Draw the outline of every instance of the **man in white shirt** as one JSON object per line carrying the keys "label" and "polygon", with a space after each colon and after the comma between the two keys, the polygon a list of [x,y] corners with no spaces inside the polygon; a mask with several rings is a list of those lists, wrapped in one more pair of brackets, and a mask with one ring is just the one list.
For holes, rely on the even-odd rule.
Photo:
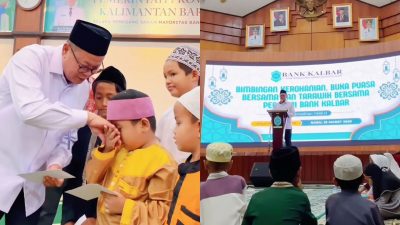
{"label": "man in white shirt", "polygon": [[87,124],[95,134],[104,139],[104,127],[116,128],[106,120],[93,113],[82,110],[88,98],[89,90],[88,78],[99,71],[111,40],[112,35],[108,30],[94,24],[78,20],[71,32],[69,39],[64,45],[56,47],[32,45],[23,48],[14,55],[6,66],[0,79],[0,116],[1,120],[0,133],[0,176],[3,180],[0,184],[0,219],[5,215],[7,225],[25,225],[36,224],[39,216],[38,209],[44,203],[45,187],[58,186],[63,185],[63,180],[45,177],[43,183],[36,183],[25,180],[18,175],[45,170],[59,170],[68,165],[71,159],[71,149],[76,137],[76,130]]}
{"label": "man in white shirt", "polygon": [[288,110],[287,114],[288,114],[285,125],[285,142],[286,146],[292,146],[291,140],[292,132],[292,122],[291,118],[295,115],[295,111],[293,106],[292,103],[287,101],[287,93],[285,90],[281,90],[280,93],[280,100],[279,102],[275,104],[274,109],[277,110]]}
{"label": "man in white shirt", "polygon": [[53,24],[55,32],[56,31],[62,31],[62,28],[59,27],[72,27],[75,23],[76,20],[81,19],[85,19],[84,10],[81,8],[77,6],[77,0],[67,0],[67,5],[63,6],[57,8],[55,15],[54,26]]}
{"label": "man in white shirt", "polygon": [[250,33],[248,41],[248,45],[251,46],[258,46],[263,44],[262,41],[262,39],[259,28],[257,27],[254,27],[250,28]]}

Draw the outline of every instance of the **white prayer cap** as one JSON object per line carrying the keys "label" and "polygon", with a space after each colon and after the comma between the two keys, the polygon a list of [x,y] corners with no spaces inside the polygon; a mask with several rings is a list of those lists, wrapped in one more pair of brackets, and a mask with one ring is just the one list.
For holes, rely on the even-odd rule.
{"label": "white prayer cap", "polygon": [[359,158],[349,154],[348,154],[341,156],[335,160],[333,168],[334,170],[334,174],[336,178],[341,180],[348,181],[354,180],[360,177],[363,173],[362,163],[360,159]]}
{"label": "white prayer cap", "polygon": [[233,148],[231,144],[220,142],[215,142],[217,143],[212,143],[207,146],[206,151],[206,158],[208,161],[215,162],[222,162],[222,163],[231,161],[233,152]]}
{"label": "white prayer cap", "polygon": [[198,86],[196,87],[190,91],[184,94],[179,98],[178,97],[178,102],[179,102],[193,115],[198,119],[200,119],[200,87]]}
{"label": "white prayer cap", "polygon": [[193,70],[198,70],[196,71],[200,72],[200,52],[196,49],[189,46],[178,46],[180,47],[175,48],[171,54],[167,59],[167,60],[171,60],[179,62],[187,66]]}
{"label": "white prayer cap", "polygon": [[380,169],[385,168],[389,169],[390,165],[389,159],[386,156],[378,154],[372,154],[371,153],[370,158],[374,164],[376,164],[380,168],[382,168]]}

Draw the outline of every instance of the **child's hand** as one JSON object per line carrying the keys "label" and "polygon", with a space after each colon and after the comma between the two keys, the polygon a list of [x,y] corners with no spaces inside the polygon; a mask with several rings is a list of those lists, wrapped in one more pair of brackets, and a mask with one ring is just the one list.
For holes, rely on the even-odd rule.
{"label": "child's hand", "polygon": [[104,194],[105,209],[106,213],[113,214],[122,214],[126,198],[120,193],[119,194],[118,190],[114,192],[118,195],[117,196],[105,193]]}
{"label": "child's hand", "polygon": [[121,142],[120,139],[119,131],[118,130],[114,128],[110,128],[106,126],[104,128],[105,137],[104,150],[103,152],[107,152],[111,151],[120,145]]}
{"label": "child's hand", "polygon": [[105,134],[104,127],[106,126],[111,128],[116,129],[114,125],[108,121],[98,115],[95,114],[91,112],[88,112],[88,115],[87,124],[92,132],[93,133],[97,135],[101,140],[103,143],[105,140]]}

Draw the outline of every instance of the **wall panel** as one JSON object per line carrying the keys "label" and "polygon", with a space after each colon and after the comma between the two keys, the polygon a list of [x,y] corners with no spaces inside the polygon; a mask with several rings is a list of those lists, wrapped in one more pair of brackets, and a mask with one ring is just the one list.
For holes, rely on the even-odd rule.
{"label": "wall panel", "polygon": [[245,48],[242,46],[234,44],[222,43],[210,41],[205,40],[201,40],[200,43],[202,51],[203,50],[213,50],[232,51],[241,51]]}
{"label": "wall panel", "polygon": [[[357,0],[347,0],[346,3],[352,3],[353,9],[353,28],[333,28],[332,13],[332,4],[339,4],[345,2],[338,0],[332,0],[327,2],[326,13],[316,20],[312,22],[300,17],[298,13],[295,1],[285,0],[278,0],[243,17],[239,17],[215,12],[201,10],[201,39],[205,40],[239,45],[244,46],[245,28],[247,24],[265,24],[266,44],[279,44],[280,48],[273,48],[273,51],[286,51],[290,48],[292,52],[299,52],[307,50],[315,51],[328,49],[343,48],[348,46],[355,47],[373,43],[358,43],[358,19],[364,17],[379,17],[380,21],[380,42],[395,40],[396,34],[400,33],[400,0],[381,8],[370,5]],[[270,9],[286,8],[287,6],[290,10],[290,31],[286,32],[270,32]],[[321,44],[321,38],[331,41],[334,46],[331,47]],[[308,36],[310,45],[304,42],[304,34],[312,34]],[[292,48],[292,46],[296,46],[296,40],[301,40],[300,42],[303,46]],[[239,32],[241,37],[238,41],[230,36],[238,37]],[[269,52],[272,49],[267,49],[263,51]],[[207,25],[213,23],[214,27]],[[342,33],[341,38],[337,33]],[[255,51],[252,48],[247,51]],[[390,39],[385,37],[393,36]],[[356,40],[349,42],[346,40]]]}
{"label": "wall panel", "polygon": [[280,51],[285,52],[297,52],[308,51],[312,50],[311,45],[312,43],[311,38],[311,34],[298,34],[296,35],[291,35],[281,36],[281,46]]}
{"label": "wall panel", "polygon": [[312,36],[312,50],[316,49],[320,50],[324,50],[335,49],[344,48],[344,41],[342,32],[337,32],[335,33],[313,33]]}

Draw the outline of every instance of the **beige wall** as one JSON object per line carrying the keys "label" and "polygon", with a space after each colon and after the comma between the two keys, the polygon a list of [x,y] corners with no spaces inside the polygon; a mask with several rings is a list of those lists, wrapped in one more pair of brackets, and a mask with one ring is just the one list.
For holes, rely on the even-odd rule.
{"label": "beige wall", "polygon": [[14,43],[14,39],[2,39],[4,38],[0,39],[0,77],[2,74],[2,72],[4,68],[8,62],[10,58],[13,54]]}
{"label": "beige wall", "polygon": [[[183,44],[191,46],[199,49],[199,44],[195,43],[155,42],[129,42],[113,41],[104,62],[105,67],[111,65],[119,69],[125,76],[127,80],[127,87],[139,90],[147,94],[152,98],[154,105],[157,119],[159,119],[168,108],[170,106],[174,104],[175,100],[166,89],[163,74],[163,65],[165,60],[175,47]],[[59,45],[64,43],[64,40],[48,40],[44,39],[41,44],[50,45]]]}

